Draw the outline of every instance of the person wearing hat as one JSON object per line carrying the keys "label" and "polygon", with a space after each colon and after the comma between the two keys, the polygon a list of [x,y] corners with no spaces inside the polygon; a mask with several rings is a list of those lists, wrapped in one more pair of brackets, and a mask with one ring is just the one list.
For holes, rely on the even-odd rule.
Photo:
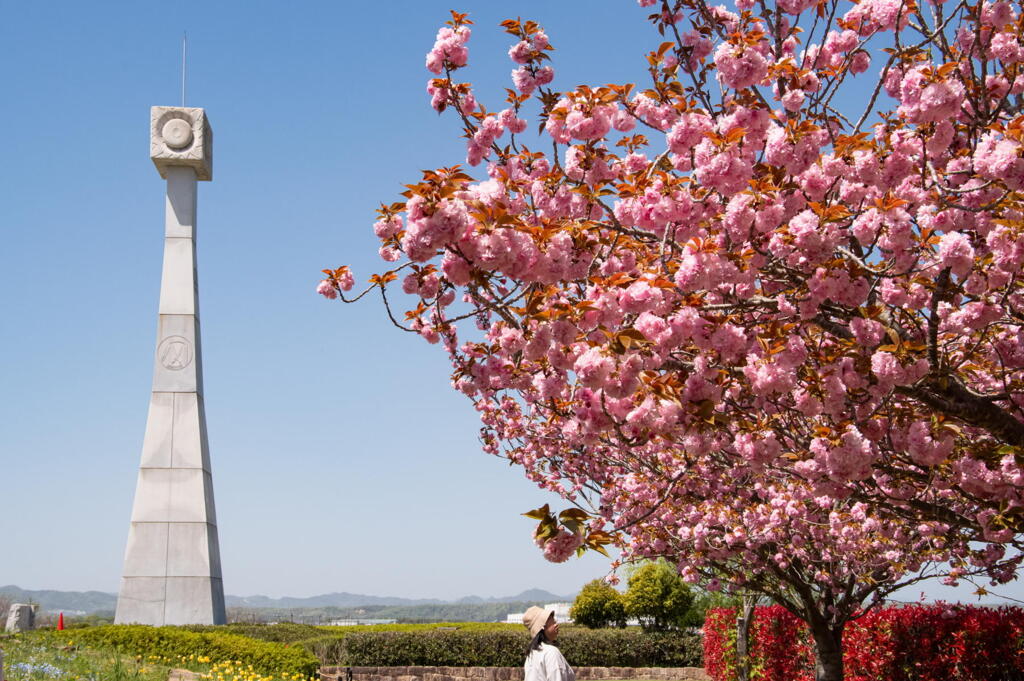
{"label": "person wearing hat", "polygon": [[558,634],[558,624],[555,619],[554,609],[532,606],[523,614],[523,622],[529,631],[531,636],[524,665],[525,681],[575,681],[576,675],[558,648],[553,644]]}

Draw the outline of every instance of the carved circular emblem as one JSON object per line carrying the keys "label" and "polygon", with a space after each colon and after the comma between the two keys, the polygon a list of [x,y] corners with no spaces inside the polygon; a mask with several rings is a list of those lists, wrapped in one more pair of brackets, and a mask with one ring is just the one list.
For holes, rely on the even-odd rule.
{"label": "carved circular emblem", "polygon": [[157,349],[157,358],[161,365],[168,370],[177,371],[184,369],[191,364],[193,357],[193,348],[189,340],[180,336],[169,336],[160,343]]}
{"label": "carved circular emblem", "polygon": [[181,118],[173,118],[164,123],[161,133],[166,144],[170,147],[178,149],[188,146],[193,141],[193,133],[191,124],[187,121]]}

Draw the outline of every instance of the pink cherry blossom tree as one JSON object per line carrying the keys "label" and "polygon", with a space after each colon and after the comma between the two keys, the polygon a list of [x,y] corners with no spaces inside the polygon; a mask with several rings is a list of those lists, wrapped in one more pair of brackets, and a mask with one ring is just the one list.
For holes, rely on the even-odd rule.
{"label": "pink cherry blossom tree", "polygon": [[[455,12],[427,56],[431,105],[460,119],[467,142],[466,164],[481,169],[477,179],[458,166],[426,172],[399,203],[382,206],[375,228],[389,271],[371,276],[369,291],[379,291],[394,322],[445,348],[453,363],[453,386],[472,399],[483,420],[485,450],[522,466],[529,478],[566,499],[566,511],[536,510],[538,543],[550,561],[615,542],[630,559],[668,557],[687,579],[724,582],[769,595],[808,622],[816,642],[818,680],[841,680],[843,625],[891,590],[946,565],[950,580],[982,570],[1001,582],[1016,577],[1024,525],[1024,149],[1024,14],[1019,2],[880,0],[736,0],[730,7],[697,0],[640,0],[665,40],[646,56],[644,85],[612,84],[556,92],[547,33],[534,22],[506,21],[515,68],[505,108],[489,112],[457,73],[467,66],[471,21]],[[354,275],[345,267],[326,271],[318,292],[348,301]],[[391,304],[389,285],[397,280],[414,301],[403,317]],[[531,110],[544,127],[539,145],[526,130]]]}

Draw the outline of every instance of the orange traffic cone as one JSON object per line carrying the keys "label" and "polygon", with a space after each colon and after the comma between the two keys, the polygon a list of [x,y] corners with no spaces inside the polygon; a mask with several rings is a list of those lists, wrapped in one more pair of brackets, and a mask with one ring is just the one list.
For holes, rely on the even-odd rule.
{"label": "orange traffic cone", "polygon": [[59,615],[57,626],[57,630],[60,631],[64,630],[64,619],[62,611]]}

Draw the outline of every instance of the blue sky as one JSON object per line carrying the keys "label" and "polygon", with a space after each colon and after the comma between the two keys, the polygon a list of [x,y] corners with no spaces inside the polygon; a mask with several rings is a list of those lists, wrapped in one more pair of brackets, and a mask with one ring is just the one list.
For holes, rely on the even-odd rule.
{"label": "blue sky", "polygon": [[[607,560],[595,555],[561,565],[548,564],[531,544],[531,522],[518,514],[551,500],[500,460],[480,454],[473,406],[449,388],[443,352],[391,327],[376,300],[345,307],[314,295],[320,268],[349,263],[361,279],[381,269],[371,228],[375,206],[395,200],[420,169],[463,162],[464,147],[455,118],[436,115],[428,105],[424,56],[452,4],[423,0],[379,5],[345,2],[11,3],[0,27],[5,162],[1,167],[0,299],[4,308],[0,440],[0,583],[32,588],[117,590],[149,395],[161,258],[164,185],[148,157],[149,106],[180,104],[181,32],[189,34],[188,105],[205,107],[214,129],[214,182],[200,184],[198,240],[206,403],[226,590],[230,594],[306,595],[334,591],[413,597],[501,596],[535,586],[566,594],[605,572]],[[557,88],[643,79],[643,53],[661,41],[635,3],[624,0],[500,3],[477,0],[454,6],[475,20],[468,75],[487,108],[497,109],[512,68],[500,20],[517,16],[539,20],[552,38]]]}

